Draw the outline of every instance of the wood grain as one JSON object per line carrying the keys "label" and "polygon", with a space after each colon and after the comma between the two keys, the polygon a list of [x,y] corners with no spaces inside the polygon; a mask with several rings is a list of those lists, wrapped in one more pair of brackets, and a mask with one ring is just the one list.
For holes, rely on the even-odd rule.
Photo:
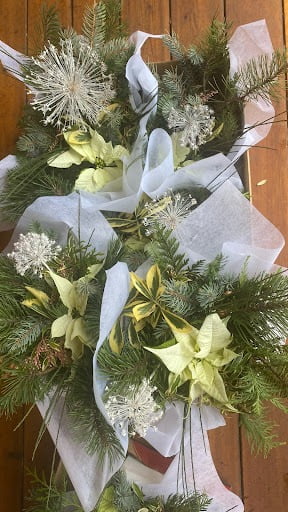
{"label": "wood grain", "polygon": [[224,16],[224,4],[223,0],[192,0],[171,0],[171,29],[175,31],[181,38],[181,42],[185,45],[189,45],[197,42],[210,23],[213,17],[217,17],[217,19],[223,20]]}
{"label": "wood grain", "polygon": [[[25,91],[23,85],[17,80],[8,75],[8,73],[4,72],[0,64],[0,117],[1,121],[0,144],[0,159],[13,151],[18,135],[18,123],[25,97]],[[26,1],[20,0],[16,0],[11,3],[4,0],[0,0],[0,39],[10,46],[21,52],[25,53],[26,49],[26,24],[27,10]]]}
{"label": "wood grain", "polygon": [[[157,0],[157,3],[153,0],[147,0],[144,2],[137,2],[137,7],[135,10],[135,0],[122,0],[123,18],[126,22],[130,33],[139,30],[153,34],[164,34],[170,32],[170,17],[169,0]],[[162,44],[161,40],[149,40],[145,45],[142,55],[144,59],[146,59],[151,62],[169,60],[170,56],[168,51]]]}

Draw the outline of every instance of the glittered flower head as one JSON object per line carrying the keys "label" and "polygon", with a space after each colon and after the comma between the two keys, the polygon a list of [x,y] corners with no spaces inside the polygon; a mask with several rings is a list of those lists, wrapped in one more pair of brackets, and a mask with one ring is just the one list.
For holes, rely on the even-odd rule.
{"label": "glittered flower head", "polygon": [[34,109],[42,111],[45,119],[43,124],[49,124],[66,129],[76,125],[83,129],[87,129],[87,123],[93,126],[98,123],[98,115],[108,104],[114,94],[111,77],[106,74],[106,69],[97,52],[91,49],[83,39],[77,39],[77,45],[72,39],[68,38],[61,41],[60,49],[49,43],[38,57],[33,59],[34,67],[26,77],[26,82],[31,89],[33,96],[31,104]]}

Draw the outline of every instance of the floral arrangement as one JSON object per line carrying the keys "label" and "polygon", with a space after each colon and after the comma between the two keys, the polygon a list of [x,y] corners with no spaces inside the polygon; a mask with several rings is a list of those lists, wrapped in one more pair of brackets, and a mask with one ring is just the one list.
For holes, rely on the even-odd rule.
{"label": "floral arrangement", "polygon": [[[23,132],[17,143],[17,155],[3,160],[5,181],[1,194],[2,221],[17,223],[10,246],[0,257],[0,412],[9,414],[22,404],[36,403],[56,444],[75,493],[64,480],[60,489],[46,483],[35,493],[30,511],[37,511],[48,495],[50,510],[80,510],[146,512],[243,510],[242,501],[220,483],[211,458],[206,430],[223,424],[222,414],[237,413],[254,450],[265,453],[278,444],[271,424],[264,414],[267,400],[287,413],[283,400],[287,397],[288,280],[285,271],[273,264],[284,242],[280,233],[248,202],[235,166],[243,152],[266,135],[275,114],[269,98],[277,91],[277,77],[287,69],[285,53],[273,52],[264,21],[238,28],[253,44],[253,58],[240,59],[237,31],[230,39],[228,26],[215,20],[198,44],[185,49],[175,34],[161,38],[175,60],[147,67],[139,52],[149,34],[137,33],[128,39],[120,22],[120,1],[104,0],[85,10],[82,35],[61,27],[55,8],[43,8],[43,45],[33,56],[26,58],[4,44],[0,46],[4,67],[25,83],[31,96],[23,117]],[[148,468],[138,460],[140,451],[154,454]],[[261,28],[261,52],[257,46],[257,29]]]}

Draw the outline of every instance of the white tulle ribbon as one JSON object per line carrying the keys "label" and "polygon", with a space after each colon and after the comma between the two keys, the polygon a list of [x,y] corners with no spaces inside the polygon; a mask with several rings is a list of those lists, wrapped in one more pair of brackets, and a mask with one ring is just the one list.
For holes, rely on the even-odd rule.
{"label": "white tulle ribbon", "polygon": [[180,243],[179,250],[189,257],[191,263],[202,259],[210,261],[221,252],[226,259],[225,271],[238,274],[245,263],[247,271],[250,275],[264,271],[271,271],[274,262],[284,245],[284,238],[277,228],[258,211],[228,180],[204,202],[187,216],[177,228],[174,234]]}
{"label": "white tulle ribbon", "polygon": [[25,233],[30,230],[35,222],[40,223],[42,229],[55,233],[58,243],[63,246],[67,244],[67,236],[70,231],[75,237],[101,253],[105,254],[111,238],[116,236],[114,231],[101,212],[95,209],[90,197],[82,197],[75,192],[67,196],[55,196],[39,197],[27,208],[17,224],[10,242],[5,250],[9,252],[20,233]]}
{"label": "white tulle ribbon", "polygon": [[[16,157],[13,155],[9,155],[4,158],[4,159],[0,160],[0,191],[2,191],[5,181],[6,176],[8,171],[13,168],[16,167],[17,163]],[[4,231],[7,230],[12,229],[13,225],[12,224],[7,222],[0,219],[0,231]]]}
{"label": "white tulle ribbon", "polygon": [[[252,59],[264,55],[272,55],[273,48],[266,22],[263,18],[262,20],[240,26],[235,31],[228,44],[230,61],[230,76],[232,77],[236,73]],[[255,145],[268,135],[275,113],[275,111],[270,101],[264,101],[261,97],[256,100],[249,100],[244,107],[244,135],[237,140],[231,149],[228,156],[235,163],[246,150]]]}

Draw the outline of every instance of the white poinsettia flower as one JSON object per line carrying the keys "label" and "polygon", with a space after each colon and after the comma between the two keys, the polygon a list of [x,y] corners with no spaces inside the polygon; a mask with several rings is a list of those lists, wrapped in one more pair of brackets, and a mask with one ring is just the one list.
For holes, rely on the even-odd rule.
{"label": "white poinsettia flower", "polygon": [[227,404],[228,400],[223,380],[217,368],[223,367],[239,355],[226,347],[232,342],[232,336],[226,326],[225,320],[221,319],[216,312],[207,316],[199,330],[191,325],[190,331],[186,333],[173,331],[175,339],[171,341],[171,346],[154,348],[146,347],[146,349],[159,357],[170,372],[169,381],[170,387],[174,386],[177,382],[177,387],[190,380],[190,388],[189,395],[192,402],[204,393],[206,393],[219,402]]}
{"label": "white poinsettia flower", "polygon": [[83,190],[94,193],[104,188],[107,184],[114,183],[114,192],[119,188],[119,184],[116,180],[121,181],[123,170],[123,160],[124,156],[128,156],[128,152],[123,146],[119,145],[113,146],[112,141],[106,142],[104,139],[97,131],[91,130],[89,133],[79,130],[65,132],[64,137],[70,148],[55,158],[50,158],[48,164],[54,167],[61,168],[69,168],[74,164],[79,166],[83,162],[88,162],[93,165],[82,170],[75,183],[75,190]]}

